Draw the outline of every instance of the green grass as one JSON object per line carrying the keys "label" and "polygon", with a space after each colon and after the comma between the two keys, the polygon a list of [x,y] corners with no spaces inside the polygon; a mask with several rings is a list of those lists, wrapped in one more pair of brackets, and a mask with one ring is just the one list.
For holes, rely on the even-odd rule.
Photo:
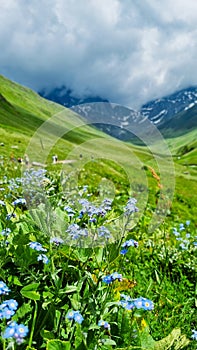
{"label": "green grass", "polygon": [[[172,228],[187,220],[192,220],[188,230],[195,238],[197,208],[196,203],[197,186],[195,165],[196,139],[196,131],[171,139],[167,140],[174,161],[175,189],[171,208],[153,232],[149,230],[150,222],[156,210],[159,196],[162,198],[159,210],[165,209],[170,197],[168,190],[170,186],[170,157],[164,159],[160,145],[158,154],[153,156],[148,148],[118,141],[89,126],[83,125],[83,120],[70,111],[50,102],[46,101],[30,90],[0,77],[0,109],[1,141],[5,145],[0,147],[0,187],[6,187],[0,194],[0,199],[6,202],[1,211],[1,229],[8,227],[12,230],[6,246],[5,236],[0,235],[0,279],[6,281],[14,298],[19,302],[20,309],[15,318],[16,322],[25,322],[33,332],[34,344],[28,335],[29,349],[35,346],[36,349],[45,348],[52,338],[61,340],[59,345],[50,345],[58,349],[66,345],[62,341],[67,340],[73,349],[95,349],[94,341],[103,337],[113,342],[106,347],[101,345],[101,350],[114,349],[113,341],[116,341],[116,348],[126,350],[137,348],[150,350],[149,344],[155,342],[154,350],[173,350],[182,348],[175,336],[169,336],[175,328],[179,328],[184,336],[191,340],[191,330],[196,328],[195,321],[196,285],[196,253],[192,237],[190,248],[185,250],[180,248],[179,244],[172,232]],[[30,156],[31,161],[40,161],[47,164],[48,181],[40,183],[34,194],[37,201],[44,185],[47,197],[46,203],[37,204],[34,212],[22,207],[15,209],[16,219],[6,220],[5,216],[13,210],[12,201],[26,192],[27,198],[31,198],[29,194],[29,188],[18,187],[10,191],[6,181],[23,175],[23,166],[10,160],[10,156],[21,157],[26,153]],[[105,249],[87,250],[64,246],[56,247],[50,245],[49,236],[59,235],[64,238],[65,230],[71,222],[80,224],[82,228],[86,227],[91,231],[104,224],[108,227],[118,240],[114,243],[110,243]],[[102,283],[101,277],[118,270],[127,281],[136,281],[135,287],[127,287],[122,292],[136,298],[143,296],[154,302],[154,310],[141,313],[117,309],[116,302],[120,296],[113,285],[108,287]],[[89,200],[99,204],[106,197],[114,198],[113,207],[106,218],[101,217],[89,226],[86,216],[79,219],[80,212],[78,200],[84,185],[88,185]],[[129,197],[136,197],[139,211],[127,226],[121,220],[122,209]],[[30,240],[41,242],[50,256],[51,261],[48,266],[38,262],[36,252],[31,251],[28,244]],[[65,316],[69,308],[79,309],[85,319],[82,328],[71,325]],[[126,256],[120,254],[120,247],[125,235],[140,242],[137,249],[130,247]],[[97,324],[100,317],[105,317],[111,324],[111,337],[106,331],[98,329]],[[73,164],[52,164],[51,157],[56,152],[60,160],[75,159]],[[63,207],[68,204],[72,205],[75,212],[73,219],[68,217]],[[164,189],[158,187],[159,179],[153,176],[153,168],[161,179]],[[190,342],[186,349],[195,350],[195,342]],[[88,344],[86,348],[82,339],[85,334]],[[156,342],[168,336],[162,344]],[[25,342],[20,349],[27,349]],[[38,309],[37,317],[35,313],[35,304]],[[144,324],[148,324],[150,328],[145,328]],[[23,288],[28,285],[29,290]],[[33,319],[34,314],[36,326]]]}

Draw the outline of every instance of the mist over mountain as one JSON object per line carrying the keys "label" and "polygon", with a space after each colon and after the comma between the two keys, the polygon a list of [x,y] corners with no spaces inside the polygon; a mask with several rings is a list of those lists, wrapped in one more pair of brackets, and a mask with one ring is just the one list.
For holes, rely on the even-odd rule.
{"label": "mist over mountain", "polygon": [[108,100],[100,97],[98,96],[93,96],[91,95],[84,98],[82,98],[75,96],[72,90],[63,85],[64,86],[58,87],[57,87],[49,91],[48,91],[44,89],[40,91],[39,92],[40,96],[41,96],[47,99],[60,104],[68,108],[80,104],[96,102],[108,102]]}

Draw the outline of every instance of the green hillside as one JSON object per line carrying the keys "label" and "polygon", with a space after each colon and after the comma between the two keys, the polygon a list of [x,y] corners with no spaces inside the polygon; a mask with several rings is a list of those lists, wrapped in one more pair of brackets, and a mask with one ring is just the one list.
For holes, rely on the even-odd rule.
{"label": "green hillside", "polygon": [[[80,117],[69,110],[59,105],[42,98],[36,93],[29,89],[0,76],[0,145],[0,157],[13,158],[23,157],[26,152],[31,161],[45,163],[50,170],[61,170],[62,164],[53,167],[51,158],[53,154],[57,154],[60,161],[69,160],[80,160],[79,180],[85,185],[87,181],[92,186],[99,186],[99,183],[105,179],[106,183],[110,182],[114,184],[108,186],[110,191],[114,191],[121,200],[125,194],[134,193],[138,196],[141,209],[149,200],[154,202],[154,194],[158,192],[157,182],[148,167],[152,168],[162,176],[162,183],[167,191],[169,181],[169,169],[173,170],[170,161],[163,159],[162,153],[155,158],[151,150],[145,147],[136,146],[117,140],[86,124]],[[195,215],[195,193],[197,193],[196,172],[196,129],[181,136],[166,140],[172,152],[176,174],[176,191],[174,197],[173,209],[175,218],[182,211],[186,219]],[[63,165],[68,171],[76,170],[78,163]]]}

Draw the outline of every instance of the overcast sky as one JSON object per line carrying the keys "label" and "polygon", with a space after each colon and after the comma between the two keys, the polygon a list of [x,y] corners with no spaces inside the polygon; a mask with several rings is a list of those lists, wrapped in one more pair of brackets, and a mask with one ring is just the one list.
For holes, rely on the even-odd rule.
{"label": "overcast sky", "polygon": [[18,82],[37,90],[47,87],[49,88],[66,85],[73,89],[75,94],[80,95],[94,94],[108,99],[115,103],[119,103],[136,109],[142,104],[154,98],[163,96],[176,90],[193,85],[197,85],[197,0],[0,0],[0,73]]}

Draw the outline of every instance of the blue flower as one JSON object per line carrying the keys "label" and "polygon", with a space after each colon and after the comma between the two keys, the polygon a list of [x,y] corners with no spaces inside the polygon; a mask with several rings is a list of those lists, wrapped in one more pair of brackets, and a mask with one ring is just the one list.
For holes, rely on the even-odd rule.
{"label": "blue flower", "polygon": [[6,220],[11,220],[11,218],[15,218],[16,216],[16,214],[15,213],[11,213],[6,215]]}
{"label": "blue flower", "polygon": [[180,223],[179,227],[179,231],[180,229],[181,231],[185,229],[184,224],[182,223]]}
{"label": "blue flower", "polygon": [[40,254],[39,256],[38,254],[37,261],[41,261],[45,264],[48,264],[49,262],[49,261],[48,257],[44,254]]}
{"label": "blue flower", "polygon": [[71,217],[73,217],[75,213],[75,211],[69,206],[65,206],[64,209],[64,211],[66,211],[68,216]]}
{"label": "blue flower", "polygon": [[13,299],[8,299],[10,300],[5,300],[0,306],[1,307],[7,307],[11,310],[16,310],[18,306],[18,302],[17,301]]}
{"label": "blue flower", "polygon": [[7,286],[3,281],[0,281],[0,295],[5,295],[9,293],[10,291],[10,290]]}
{"label": "blue flower", "polygon": [[106,329],[110,330],[110,325],[107,321],[101,320],[99,320],[98,325],[99,326],[101,326],[105,328]]}
{"label": "blue flower", "polygon": [[13,203],[12,201],[12,205],[16,206],[19,205],[26,205],[26,200],[23,198],[18,198],[20,199],[16,199]]}
{"label": "blue flower", "polygon": [[106,275],[106,276],[102,278],[102,281],[107,284],[109,284],[116,280],[117,279],[120,281],[122,281],[122,274],[117,273],[119,272],[115,272],[109,275]]}
{"label": "blue flower", "polygon": [[120,253],[120,254],[125,255],[128,251],[129,250],[125,248],[121,250]]}
{"label": "blue flower", "polygon": [[128,240],[122,244],[123,249],[124,248],[131,247],[131,246],[134,247],[138,247],[138,242],[132,239],[131,239],[129,240]]}
{"label": "blue flower", "polygon": [[192,330],[193,333],[191,337],[192,339],[197,340],[197,330]]}
{"label": "blue flower", "polygon": [[8,236],[11,232],[10,228],[6,228],[0,232],[0,234],[2,234],[4,236]]}
{"label": "blue flower", "polygon": [[139,210],[135,205],[137,202],[138,201],[134,198],[130,198],[127,203],[127,205],[126,205],[124,210],[126,215],[129,215],[135,212],[138,212]]}
{"label": "blue flower", "polygon": [[0,319],[6,318],[4,319],[10,319],[15,313],[15,311],[10,309],[7,307],[3,307],[2,309],[0,305]]}
{"label": "blue flower", "polygon": [[134,304],[134,305],[137,309],[152,310],[154,307],[154,305],[152,301],[148,299],[140,297],[140,298],[135,299],[133,300]]}
{"label": "blue flower", "polygon": [[74,317],[75,322],[76,322],[80,324],[82,323],[84,319],[80,313],[78,312],[80,311],[76,311]]}
{"label": "blue flower", "polygon": [[29,245],[30,248],[36,250],[37,251],[41,251],[45,252],[48,250],[44,248],[43,248],[41,244],[38,242],[30,242]]}
{"label": "blue flower", "polygon": [[78,239],[85,236],[88,236],[88,231],[85,229],[81,229],[79,225],[77,224],[72,224],[70,225],[69,225],[66,231],[67,232],[68,232],[72,240],[73,239]]}
{"label": "blue flower", "polygon": [[110,231],[104,226],[102,226],[98,228],[98,236],[101,237],[108,239],[111,237]]}
{"label": "blue flower", "polygon": [[68,312],[66,316],[67,319],[69,320],[73,320],[78,323],[80,324],[82,323],[84,319],[80,313],[81,312],[77,311],[72,310]]}
{"label": "blue flower", "polygon": [[190,220],[187,220],[186,223],[187,226],[191,225],[190,224]]}
{"label": "blue flower", "polygon": [[104,283],[109,284],[113,282],[113,280],[111,276],[112,275],[108,275],[104,277],[103,276],[102,280]]}
{"label": "blue flower", "polygon": [[5,206],[5,202],[1,200],[0,201],[0,205]]}
{"label": "blue flower", "polygon": [[23,339],[28,333],[29,332],[28,327],[22,324],[17,324],[16,322],[12,322],[10,323],[9,323],[2,336],[2,337],[6,339],[13,338],[15,339],[17,344],[21,344],[23,341]]}
{"label": "blue flower", "polygon": [[122,281],[122,274],[117,273],[119,272],[115,272],[111,274],[112,279],[114,282],[117,278],[119,281]]}
{"label": "blue flower", "polygon": [[54,237],[50,239],[50,242],[56,244],[58,246],[63,243],[64,243],[63,239],[62,239],[59,237]]}

